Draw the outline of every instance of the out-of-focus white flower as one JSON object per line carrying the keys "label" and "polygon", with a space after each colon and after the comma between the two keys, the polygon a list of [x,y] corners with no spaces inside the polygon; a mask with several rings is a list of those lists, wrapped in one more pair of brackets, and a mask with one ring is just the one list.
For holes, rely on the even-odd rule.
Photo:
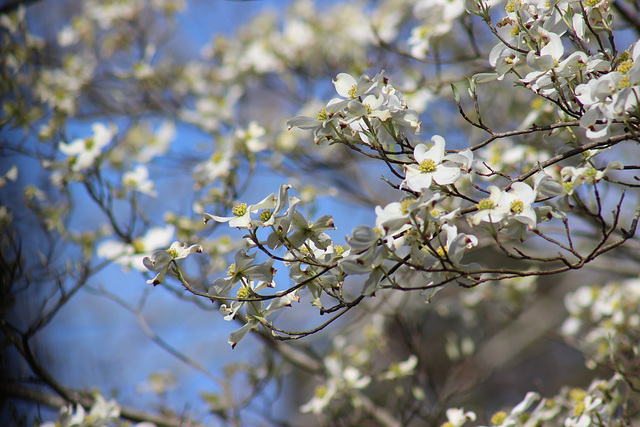
{"label": "out-of-focus white flower", "polygon": [[422,0],[415,3],[413,12],[415,17],[420,20],[421,25],[412,28],[410,37],[407,42],[409,46],[412,56],[420,59],[424,59],[430,51],[431,39],[446,34],[451,30],[454,20],[465,12],[463,0]]}
{"label": "out-of-focus white flower", "polygon": [[407,360],[391,365],[388,371],[381,376],[382,379],[393,379],[403,377],[411,374],[418,365],[418,360],[417,356],[412,354]]}
{"label": "out-of-focus white flower", "polygon": [[321,413],[328,405],[333,398],[343,393],[347,393],[351,390],[361,389],[369,385],[372,379],[368,376],[363,376],[357,368],[353,366],[345,365],[337,356],[333,354],[325,358],[324,364],[327,369],[328,378],[325,384],[317,386],[314,393],[314,397],[299,409],[303,412],[311,412],[315,414]]}
{"label": "out-of-focus white flower", "polygon": [[164,120],[158,127],[151,139],[145,142],[137,153],[137,160],[142,163],[146,163],[155,157],[166,153],[169,146],[176,136],[176,127],[174,122],[169,120]]}
{"label": "out-of-focus white flower", "polygon": [[71,25],[66,25],[58,32],[57,36],[58,44],[62,47],[70,46],[79,42],[80,40],[80,35],[78,31]]}
{"label": "out-of-focus white flower", "polygon": [[121,265],[126,269],[134,268],[143,272],[148,271],[143,262],[143,257],[152,255],[153,251],[169,245],[175,232],[175,227],[171,225],[164,227],[158,227],[152,228],[143,236],[130,243],[125,243],[119,240],[108,240],[100,244],[97,249],[97,257],[109,259]]}
{"label": "out-of-focus white flower", "polygon": [[525,397],[524,400],[514,407],[509,414],[503,411],[498,412],[493,415],[491,419],[492,425],[498,425],[506,427],[515,427],[521,425],[521,417],[523,413],[525,413],[534,402],[540,399],[540,395],[535,392],[528,392]]}
{"label": "out-of-focus white flower", "polygon": [[60,144],[60,151],[70,157],[68,160],[73,170],[78,171],[84,170],[90,168],[101,153],[103,148],[110,143],[117,129],[113,126],[108,127],[101,123],[96,123],[92,125],[93,135],[83,139],[77,139],[69,144],[64,143]]}
{"label": "out-of-focus white flower", "polygon": [[304,413],[310,412],[317,415],[323,412],[323,411],[328,405],[332,399],[337,393],[337,385],[332,381],[325,384],[318,385],[315,389],[313,398],[307,403],[300,407],[300,411]]}
{"label": "out-of-focus white flower", "polygon": [[88,425],[108,425],[113,421],[118,419],[120,415],[120,408],[114,399],[108,401],[98,394],[94,398],[94,402],[90,410],[89,414],[85,417],[84,422]]}
{"label": "out-of-focus white flower", "polygon": [[163,394],[170,390],[176,389],[177,381],[175,374],[169,371],[157,371],[150,374],[146,382],[140,384],[136,387],[136,391],[139,393],[151,392],[157,395]]}
{"label": "out-of-focus white flower", "polygon": [[123,20],[128,21],[133,19],[144,8],[144,2],[132,0],[127,0],[115,2],[105,2],[101,0],[87,0],[86,8],[87,14],[91,19],[95,20],[101,29],[106,30],[112,27],[115,22]]}
{"label": "out-of-focus white flower", "polygon": [[6,185],[7,181],[16,181],[18,177],[18,169],[17,165],[13,165],[3,176],[0,176],[0,188],[2,188]]}
{"label": "out-of-focus white flower", "polygon": [[446,412],[447,421],[443,425],[443,427],[460,427],[464,425],[468,421],[476,421],[476,415],[474,412],[470,411],[465,412],[463,408],[449,408]]}
{"label": "out-of-focus white flower", "polygon": [[[56,422],[49,422],[42,424],[42,427],[76,427],[80,426],[103,427],[113,425],[119,421],[120,415],[120,408],[114,399],[107,401],[99,394],[94,395],[94,402],[88,414],[81,405],[76,405],[76,410],[74,414],[72,405],[61,408]],[[144,427],[150,427],[154,425],[148,422],[151,426]]]}
{"label": "out-of-focus white flower", "polygon": [[266,130],[255,121],[251,121],[247,129],[240,129],[236,130],[234,135],[236,139],[244,143],[249,151],[254,153],[265,150],[267,148],[267,144],[263,137],[266,135]]}
{"label": "out-of-focus white flower", "polygon": [[218,179],[228,177],[233,168],[234,164],[233,159],[235,152],[233,140],[231,138],[223,140],[219,143],[218,150],[213,153],[208,159],[196,165],[193,174],[194,179],[197,188],[205,187],[215,183]]}
{"label": "out-of-focus white flower", "polygon": [[154,182],[149,179],[149,172],[145,165],[138,165],[134,170],[125,173],[122,178],[122,181],[125,191],[137,191],[148,195],[156,198],[157,194],[154,188]]}

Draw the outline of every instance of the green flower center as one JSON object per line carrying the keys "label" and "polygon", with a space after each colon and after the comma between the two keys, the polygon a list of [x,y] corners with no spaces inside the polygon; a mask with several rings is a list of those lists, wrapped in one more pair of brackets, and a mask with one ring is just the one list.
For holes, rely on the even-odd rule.
{"label": "green flower center", "polygon": [[137,185],[137,181],[133,178],[131,177],[127,177],[123,182],[124,185],[127,186],[134,187]]}
{"label": "green flower center", "polygon": [[322,121],[324,121],[328,119],[328,115],[326,111],[326,109],[321,109],[323,110],[320,110],[317,116],[317,120]]}
{"label": "green flower center", "polygon": [[357,84],[355,84],[349,89],[348,93],[349,97],[354,98],[355,98],[357,91]]}
{"label": "green flower center", "polygon": [[540,97],[537,97],[532,101],[530,105],[532,109],[536,110],[542,108],[544,105],[545,107],[545,99]]}
{"label": "green flower center", "polygon": [[570,181],[568,181],[563,183],[562,182],[562,186],[565,191],[568,192],[572,191],[574,188],[574,183]]}
{"label": "green flower center", "polygon": [[241,299],[246,299],[250,297],[252,292],[250,288],[244,286],[240,288],[237,293],[237,297]]}
{"label": "green flower center", "polygon": [[404,216],[405,215],[409,213],[408,209],[410,205],[416,201],[416,199],[414,198],[408,198],[400,202],[400,206],[401,212]]}
{"label": "green flower center", "polygon": [[490,198],[486,198],[481,200],[480,201],[477,205],[478,210],[487,210],[495,208],[495,204]]}
{"label": "green flower center", "polygon": [[618,66],[616,70],[618,72],[621,74],[627,74],[627,73],[632,67],[634,63],[632,59],[628,59],[626,60],[621,62]]}
{"label": "green flower center", "polygon": [[168,249],[166,252],[173,258],[179,257],[178,256],[178,251],[175,249]]}
{"label": "green flower center", "polygon": [[507,418],[507,414],[503,411],[499,411],[499,412],[494,413],[492,417],[491,418],[491,423],[496,426],[498,426],[502,424],[505,420]]}
{"label": "green flower center", "polygon": [[229,265],[228,270],[227,269],[228,276],[233,276],[235,272],[236,268],[236,267],[235,263],[231,263],[233,264]]}
{"label": "green flower center", "polygon": [[84,143],[87,150],[91,150],[95,145],[95,141],[94,138],[90,137],[88,138],[86,138]]}
{"label": "green flower center", "polygon": [[511,212],[516,213],[514,214],[519,214],[523,212],[524,205],[522,201],[518,200],[515,200],[511,202],[510,206]]}
{"label": "green flower center", "polygon": [[246,214],[247,210],[247,206],[246,203],[239,203],[233,207],[232,212],[235,216],[240,217]]}
{"label": "green flower center", "polygon": [[446,258],[446,255],[448,250],[447,246],[441,246],[436,250],[436,254],[441,258]]}
{"label": "green flower center", "polygon": [[585,409],[585,403],[583,402],[579,402],[573,409],[573,415],[577,417],[581,416],[583,413]]}
{"label": "green flower center", "polygon": [[624,76],[619,82],[618,84],[618,88],[620,89],[624,88],[629,87],[631,86],[629,77],[628,76]]}
{"label": "green flower center", "polygon": [[334,245],[334,249],[336,253],[336,254],[341,255],[345,252],[345,248],[341,245]]}
{"label": "green flower center", "polygon": [[435,171],[437,166],[435,162],[431,159],[426,159],[419,163],[419,170],[423,173],[431,173]]}
{"label": "green flower center", "polygon": [[211,160],[213,163],[217,163],[221,161],[223,157],[223,155],[222,153],[218,151],[211,156]]}
{"label": "green flower center", "polygon": [[320,385],[315,388],[314,395],[319,398],[322,398],[327,395],[328,391],[328,387],[324,385]]}
{"label": "green flower center", "polygon": [[272,211],[269,209],[264,209],[259,215],[259,219],[260,221],[265,222],[269,220],[272,216]]}
{"label": "green flower center", "polygon": [[132,246],[134,247],[135,253],[141,253],[145,252],[145,246],[142,240],[140,239],[134,239],[133,243],[132,241]]}
{"label": "green flower center", "polygon": [[586,391],[580,388],[574,388],[569,391],[569,397],[572,402],[582,402],[587,395]]}
{"label": "green flower center", "polygon": [[599,2],[599,0],[586,0],[584,3],[585,6],[590,7],[596,6]]}

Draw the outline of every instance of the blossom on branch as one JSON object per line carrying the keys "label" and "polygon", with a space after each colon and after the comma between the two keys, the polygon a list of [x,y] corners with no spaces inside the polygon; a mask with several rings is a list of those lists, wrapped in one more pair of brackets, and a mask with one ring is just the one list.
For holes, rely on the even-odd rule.
{"label": "blossom on branch", "polygon": [[417,164],[405,165],[405,171],[406,177],[401,186],[406,186],[413,191],[420,192],[431,187],[433,183],[441,185],[453,184],[461,175],[461,170],[456,164],[448,160],[445,154],[445,139],[438,135],[434,135],[431,140],[434,144],[429,150],[425,144],[418,144],[414,150],[414,158]]}
{"label": "blossom on branch", "polygon": [[202,253],[203,249],[201,245],[197,244],[189,246],[185,243],[175,242],[166,250],[159,250],[155,252],[149,257],[144,257],[142,261],[145,267],[149,270],[154,272],[158,272],[154,278],[146,282],[155,286],[164,282],[164,278],[166,274],[172,266],[174,261],[183,259],[194,253]]}

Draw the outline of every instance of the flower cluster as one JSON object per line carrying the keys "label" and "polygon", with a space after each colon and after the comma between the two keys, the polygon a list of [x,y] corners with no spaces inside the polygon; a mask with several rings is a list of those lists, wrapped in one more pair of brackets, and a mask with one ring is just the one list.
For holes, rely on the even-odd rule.
{"label": "flower cluster", "polygon": [[[491,417],[489,426],[518,427],[545,425],[562,425],[566,427],[585,427],[595,425],[615,425],[616,413],[623,403],[622,396],[618,389],[620,381],[620,376],[615,376],[608,381],[600,380],[594,380],[587,389],[565,387],[558,395],[548,398],[542,398],[538,392],[529,392],[521,402],[509,411],[497,411]],[[463,409],[453,408],[447,410],[448,421],[442,426],[462,426],[468,421],[475,421],[476,417],[474,412],[464,412]]]}
{"label": "flower cluster", "polygon": [[[68,427],[81,426],[106,427],[120,424],[121,409],[114,399],[107,401],[102,395],[96,394],[94,398],[94,402],[88,413],[82,405],[76,405],[75,412],[73,405],[66,406],[61,408],[58,415],[58,419],[54,422],[47,422],[40,425],[43,427]],[[147,422],[136,423],[134,427],[155,427],[155,423]]]}
{"label": "flower cluster", "polygon": [[391,85],[381,72],[372,78],[364,74],[358,79],[346,73],[340,73],[333,82],[339,97],[331,99],[324,108],[319,111],[316,117],[297,116],[287,121],[288,129],[295,127],[313,132],[314,140],[317,144],[326,141],[330,143],[341,142],[345,143],[373,145],[393,143],[400,132],[410,131],[416,135],[420,130],[420,124],[417,112],[412,109],[408,108],[401,93]]}
{"label": "flower cluster", "polygon": [[[631,117],[638,117],[640,86],[640,68],[637,64],[640,49],[635,42],[626,50],[618,53],[613,49],[604,48],[601,41],[604,32],[610,37],[612,17],[610,7],[607,1],[587,2],[572,0],[563,0],[552,4],[535,0],[513,0],[506,3],[506,17],[501,19],[494,30],[500,40],[493,48],[488,59],[495,72],[492,77],[500,79],[510,72],[519,76],[519,82],[537,94],[554,102],[569,118],[578,119],[588,138],[595,140],[605,140],[611,136],[610,126],[616,123],[623,123]],[[489,9],[483,2],[476,2],[469,11],[480,16],[488,23],[491,19]],[[595,38],[600,46],[594,54],[588,47]],[[567,54],[565,39],[570,39],[575,51]],[[520,69],[533,69],[521,78]],[[478,76],[483,81],[492,76],[483,74]]]}
{"label": "flower cluster", "polygon": [[589,366],[594,367],[598,364],[607,364],[612,363],[614,368],[624,370],[631,369],[636,371],[637,365],[629,362],[633,359],[637,360],[640,355],[640,349],[637,344],[640,339],[640,315],[637,309],[640,304],[640,279],[630,279],[622,282],[611,282],[602,286],[597,285],[581,287],[566,297],[565,304],[570,316],[562,326],[562,332],[570,339],[580,343],[579,347],[589,356]]}

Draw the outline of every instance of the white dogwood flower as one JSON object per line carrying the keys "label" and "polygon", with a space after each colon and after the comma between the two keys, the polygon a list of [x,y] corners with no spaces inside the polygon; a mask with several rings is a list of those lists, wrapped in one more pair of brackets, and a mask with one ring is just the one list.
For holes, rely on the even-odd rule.
{"label": "white dogwood flower", "polygon": [[471,216],[470,223],[474,225],[478,225],[481,222],[499,223],[509,212],[507,207],[499,204],[503,193],[497,186],[489,186],[488,189],[490,193],[490,196],[479,201],[477,205],[478,211]]}
{"label": "white dogwood flower", "polygon": [[271,282],[276,271],[273,267],[274,259],[270,259],[263,263],[254,265],[256,254],[248,255],[245,250],[241,250],[235,253],[235,262],[229,266],[228,272],[228,276],[219,278],[214,281],[209,288],[209,294],[219,296],[226,296],[234,286],[240,281],[247,283],[252,280],[266,282]]}
{"label": "white dogwood flower", "polygon": [[504,208],[506,212],[506,216],[526,225],[532,229],[536,228],[537,222],[536,212],[532,206],[536,198],[536,191],[524,182],[514,182],[508,192],[503,193],[497,205]]}
{"label": "white dogwood flower", "polygon": [[166,274],[172,265],[173,261],[185,258],[194,253],[202,253],[203,249],[201,245],[197,244],[189,246],[185,243],[181,243],[176,241],[166,250],[159,250],[155,252],[149,257],[148,256],[143,258],[143,264],[148,270],[159,273],[153,278],[146,282],[155,286],[163,283]]}
{"label": "white dogwood flower", "polygon": [[418,144],[414,150],[414,159],[418,165],[405,165],[405,179],[402,186],[406,186],[412,190],[419,192],[430,187],[434,183],[438,185],[445,185],[454,183],[460,177],[461,173],[460,168],[453,162],[442,163],[446,160],[445,155],[445,141],[443,137],[436,135],[431,139],[434,144],[429,150],[425,144]]}
{"label": "white dogwood flower", "polygon": [[367,75],[363,75],[357,80],[349,74],[345,73],[339,73],[333,83],[337,92],[342,98],[349,99],[355,99],[370,92],[375,86],[376,88],[378,82],[370,79]]}

